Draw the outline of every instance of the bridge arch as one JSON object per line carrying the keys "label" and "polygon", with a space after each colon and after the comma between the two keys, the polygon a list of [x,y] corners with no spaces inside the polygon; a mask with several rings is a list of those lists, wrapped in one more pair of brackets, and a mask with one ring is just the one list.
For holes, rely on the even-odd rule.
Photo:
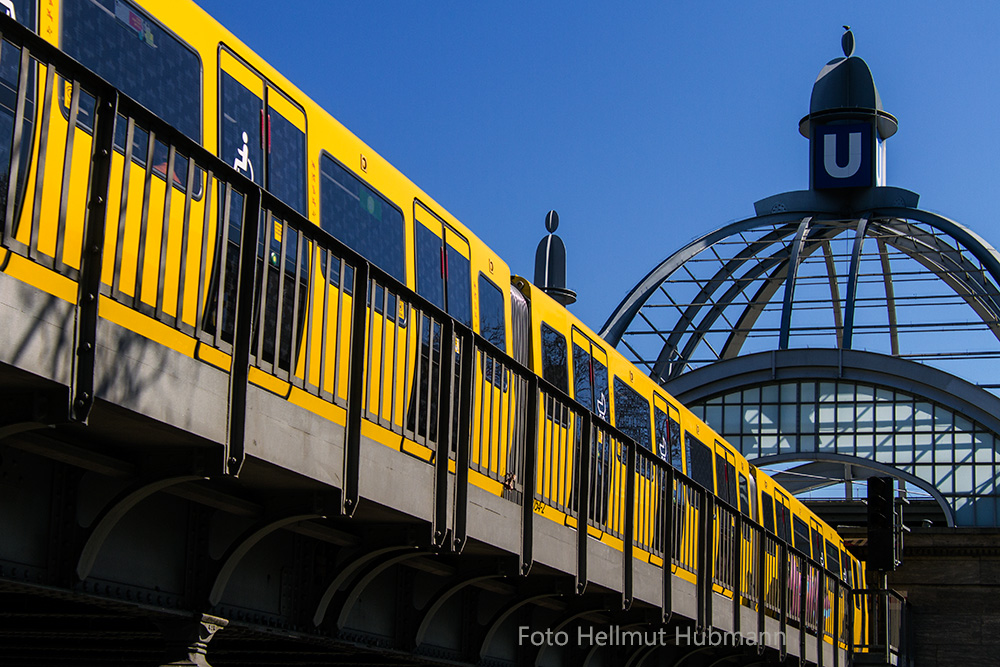
{"label": "bridge arch", "polygon": [[[955,515],[950,503],[932,483],[896,467],[865,458],[829,453],[812,453],[806,458],[796,454],[775,455],[757,459],[753,461],[756,465],[763,466],[800,462],[805,461],[802,465],[776,473],[774,477],[780,484],[796,493],[805,490],[811,490],[842,482],[861,481],[873,476],[890,476],[917,487],[934,499],[940,508],[949,527],[955,527]],[[842,470],[851,470],[851,476],[838,476]],[[858,474],[859,469],[864,472]]]}

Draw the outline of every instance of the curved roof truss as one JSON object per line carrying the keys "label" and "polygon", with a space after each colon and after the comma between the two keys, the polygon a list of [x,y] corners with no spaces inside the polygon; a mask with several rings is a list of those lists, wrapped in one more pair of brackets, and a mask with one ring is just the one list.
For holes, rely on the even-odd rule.
{"label": "curved roof truss", "polygon": [[[835,347],[849,350],[858,346],[858,334],[884,330],[890,340],[885,351],[895,357],[926,353],[900,344],[901,333],[910,338],[913,331],[934,331],[933,322],[901,321],[900,310],[913,306],[965,304],[979,320],[969,324],[1000,342],[1000,254],[971,230],[943,216],[903,206],[876,207],[857,214],[783,212],[755,216],[726,226],[695,240],[663,261],[628,294],[603,327],[601,335],[615,346],[621,343],[632,353],[633,361],[648,368],[651,376],[664,383],[703,363],[744,355],[748,338],[765,334],[776,339],[776,349],[789,349],[791,337],[821,330],[836,337]],[[932,277],[947,287],[947,295],[916,294],[914,284]],[[807,327],[793,327],[793,317],[804,311],[828,311],[832,316],[819,327],[816,313],[807,316]],[[662,343],[655,355],[649,344],[644,352],[628,338],[651,335]],[[880,324],[871,324],[872,308],[882,311]],[[759,321],[769,311],[773,324],[765,328]],[[808,282],[808,296],[799,298],[796,290]],[[689,290],[685,296],[675,297],[678,285]],[[960,323],[945,323],[945,328],[956,328]],[[804,264],[811,264],[803,279]],[[844,249],[838,255],[834,242]],[[821,287],[825,296],[816,298]]]}

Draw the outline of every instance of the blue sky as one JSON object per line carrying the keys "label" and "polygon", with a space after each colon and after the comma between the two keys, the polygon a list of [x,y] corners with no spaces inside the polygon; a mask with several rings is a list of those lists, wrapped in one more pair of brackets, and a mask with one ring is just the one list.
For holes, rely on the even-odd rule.
{"label": "blue sky", "polygon": [[839,56],[843,23],[853,27],[859,55],[871,66],[885,109],[899,119],[899,132],[887,142],[888,184],[919,192],[920,205],[970,226],[993,245],[1000,246],[992,184],[999,170],[1000,132],[997,125],[1000,3],[886,2],[793,3],[544,2],[262,1],[201,0],[199,4],[495,248],[515,272],[532,277],[534,248],[544,233],[544,213],[556,208],[569,256],[569,285],[580,293],[575,313],[597,330],[628,290],[657,263],[690,240],[732,220],[753,216],[753,202],[769,195],[808,187],[808,143],[796,130],[807,111],[813,82],[825,62]]}

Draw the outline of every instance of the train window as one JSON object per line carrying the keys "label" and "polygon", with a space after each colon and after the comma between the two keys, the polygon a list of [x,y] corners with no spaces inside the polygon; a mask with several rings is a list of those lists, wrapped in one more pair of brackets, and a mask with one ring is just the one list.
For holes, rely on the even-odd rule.
{"label": "train window", "polygon": [[792,519],[794,534],[793,532],[794,542],[793,546],[808,556],[810,553],[810,534],[808,525],[803,520],[794,515]]}
{"label": "train window", "polygon": [[403,215],[399,210],[326,154],[321,156],[321,227],[360,254],[368,259],[401,282],[405,282],[405,253]]}
{"label": "train window", "polygon": [[0,4],[0,12],[8,16],[13,18],[30,29],[35,30],[34,11],[36,0],[3,0]]}
{"label": "train window", "polygon": [[811,539],[812,555],[813,559],[817,561],[821,567],[825,567],[825,560],[823,548],[823,537],[815,527],[811,529]]}
{"label": "train window", "polygon": [[541,336],[542,372],[543,378],[564,392],[568,393],[567,345],[565,336],[544,322],[541,325]]}
{"label": "train window", "polygon": [[738,486],[736,470],[732,462],[727,461],[726,466],[726,481],[729,488],[728,493],[731,505],[735,508],[738,501]]}
{"label": "train window", "polygon": [[606,355],[601,348],[591,343],[589,339],[577,330],[573,331],[573,356],[574,396],[578,402],[601,418],[606,420],[610,418],[608,400],[609,392],[607,364],[601,360],[606,360]]}
{"label": "train window", "polygon": [[731,505],[735,505],[735,499],[731,497],[729,490],[729,485],[727,479],[727,467],[725,457],[720,453],[716,451],[716,462],[715,460],[717,494],[720,499]]}
{"label": "train window", "polygon": [[849,585],[853,586],[853,583],[851,579],[851,562],[850,558],[846,552],[842,551],[840,554],[841,570],[841,577],[843,581]]}
{"label": "train window", "polygon": [[681,430],[677,411],[671,408],[668,418],[668,427],[670,438],[670,460],[673,466],[677,469],[681,469],[683,457],[681,435]]}
{"label": "train window", "polygon": [[826,567],[832,572],[836,574],[840,572],[839,551],[835,545],[828,540],[825,541],[826,551]]}
{"label": "train window", "polygon": [[775,489],[774,499],[775,499],[776,526],[777,536],[784,541],[790,543],[792,542],[792,515],[789,506],[789,499],[781,490]]}
{"label": "train window", "polygon": [[620,377],[614,376],[614,412],[615,426],[623,433],[628,436],[640,446],[652,452],[652,446],[650,428],[650,410],[649,401],[642,396],[630,386]]}
{"label": "train window", "polygon": [[700,484],[710,491],[714,491],[713,486],[712,452],[706,445],[693,436],[688,432],[686,436],[686,440],[688,445],[689,459],[689,476],[696,482]]}
{"label": "train window", "polygon": [[738,497],[736,474],[733,455],[720,442],[716,441],[716,477],[717,495],[723,500],[735,508],[737,503]]}
{"label": "train window", "polygon": [[417,224],[415,237],[416,255],[416,283],[417,293],[438,307],[444,310],[444,290],[441,239],[432,231],[422,224]]}
{"label": "train window", "polygon": [[480,333],[483,337],[502,351],[506,352],[506,337],[503,292],[484,275],[480,273],[479,282],[479,312]]}
{"label": "train window", "polygon": [[750,505],[749,487],[746,476],[739,472],[738,478],[739,480],[739,491],[740,511],[746,516],[751,516]]}
{"label": "train window", "polygon": [[771,533],[775,533],[774,507],[771,495],[766,492],[761,492],[761,507],[763,528]]}
{"label": "train window", "polygon": [[[227,71],[222,71],[220,79],[220,103],[222,114],[219,154],[224,160],[233,157],[233,167],[252,181],[259,184],[264,184],[263,161],[263,143],[261,137],[261,122],[264,112],[264,82],[258,77],[248,74],[240,82]],[[234,64],[234,74],[245,71],[242,65]]]}
{"label": "train window", "polygon": [[664,461],[669,461],[670,437],[669,424],[667,414],[658,406],[654,406],[654,421],[656,448],[657,455]]}
{"label": "train window", "polygon": [[446,228],[446,235],[447,241],[445,245],[447,300],[447,310],[454,318],[470,327],[472,326],[471,289],[471,272],[470,259],[462,252],[469,253],[468,243],[463,239],[452,241],[457,235]]}
{"label": "train window", "polygon": [[757,502],[758,500],[756,478],[756,471],[755,467],[751,465],[748,480],[749,508],[749,515],[756,520],[758,515],[757,512]]}
{"label": "train window", "polygon": [[74,58],[189,137],[197,141],[201,140],[201,98],[202,80],[201,63],[197,53],[160,26],[145,13],[126,0],[81,0],[62,3],[62,49]]}
{"label": "train window", "polygon": [[268,88],[267,134],[266,143],[268,150],[266,187],[272,193],[301,214],[306,215],[306,139],[304,123],[304,113],[274,89]]}
{"label": "train window", "polygon": [[586,408],[594,412],[592,358],[588,351],[578,345],[574,344],[573,349],[574,383],[574,397]]}

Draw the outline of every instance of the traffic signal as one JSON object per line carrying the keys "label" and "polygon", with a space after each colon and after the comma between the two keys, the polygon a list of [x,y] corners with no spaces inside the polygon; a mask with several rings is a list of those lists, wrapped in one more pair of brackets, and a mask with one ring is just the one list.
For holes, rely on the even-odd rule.
{"label": "traffic signal", "polygon": [[895,502],[894,481],[892,477],[873,477],[868,479],[867,513],[868,517],[868,563],[871,568],[882,571],[894,571],[900,562],[899,557],[897,536],[900,530],[900,523]]}

